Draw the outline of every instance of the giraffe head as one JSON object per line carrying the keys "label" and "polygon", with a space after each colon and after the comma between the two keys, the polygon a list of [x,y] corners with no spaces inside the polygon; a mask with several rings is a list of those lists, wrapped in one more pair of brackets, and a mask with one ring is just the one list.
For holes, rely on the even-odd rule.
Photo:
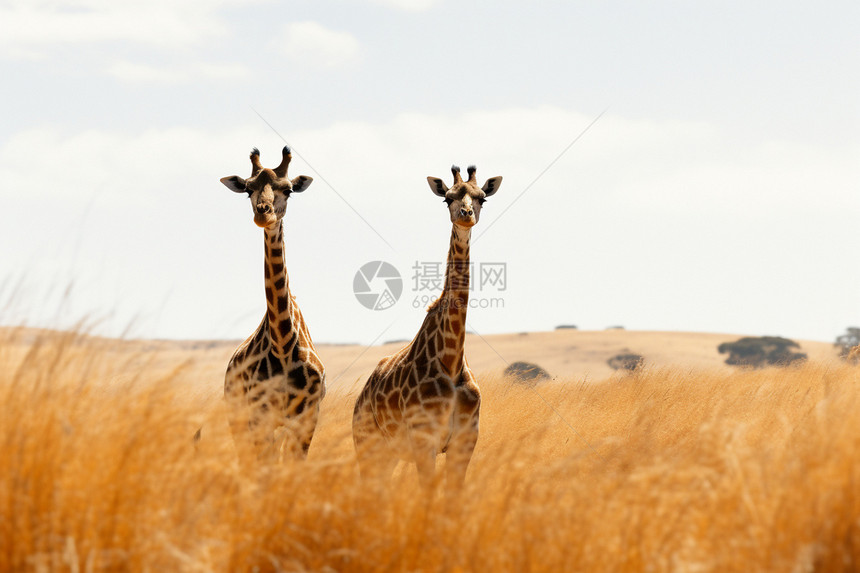
{"label": "giraffe head", "polygon": [[260,151],[255,147],[250,154],[252,166],[251,178],[245,179],[235,175],[219,179],[223,184],[234,192],[248,194],[254,214],[254,222],[261,228],[271,227],[277,224],[285,215],[288,199],[291,194],[305,191],[312,181],[312,177],[301,175],[291,180],[287,178],[287,169],[291,159],[291,152],[288,146],[284,146],[282,154],[282,160],[279,166],[273,169],[263,168],[260,162]]}
{"label": "giraffe head", "polygon": [[454,178],[454,185],[449,189],[441,178],[427,177],[431,190],[437,195],[444,198],[445,202],[448,206],[452,223],[459,226],[469,228],[476,224],[479,219],[481,208],[486,199],[497,191],[503,178],[499,176],[488,179],[482,187],[478,187],[476,179],[476,166],[468,166],[467,171],[469,177],[467,181],[463,181],[459,167],[455,165],[451,167]]}

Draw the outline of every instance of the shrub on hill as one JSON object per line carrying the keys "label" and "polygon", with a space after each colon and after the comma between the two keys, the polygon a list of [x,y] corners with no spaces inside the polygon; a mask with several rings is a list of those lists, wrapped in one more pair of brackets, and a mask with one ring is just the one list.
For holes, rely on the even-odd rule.
{"label": "shrub on hill", "polygon": [[511,364],[504,371],[505,376],[521,382],[537,382],[543,380],[550,379],[548,372],[536,364],[519,361]]}
{"label": "shrub on hill", "polygon": [[621,353],[610,358],[606,363],[615,370],[620,370],[635,371],[641,367],[644,363],[644,357],[638,354],[632,353]]}
{"label": "shrub on hill", "polygon": [[834,346],[839,348],[839,356],[844,359],[854,362],[858,362],[858,353],[851,354],[852,348],[857,347],[860,343],[860,328],[856,327],[848,327],[845,334],[838,336],[834,342]]}
{"label": "shrub on hill", "polygon": [[730,365],[759,368],[771,365],[776,366],[786,366],[796,362],[806,360],[807,354],[793,351],[790,348],[800,348],[799,344],[789,339],[781,337],[765,336],[761,337],[745,337],[733,342],[722,343],[717,347],[720,354],[729,353],[725,363]]}
{"label": "shrub on hill", "polygon": [[568,324],[563,324],[555,327],[555,330],[559,330],[570,329],[576,330],[578,328],[576,325]]}

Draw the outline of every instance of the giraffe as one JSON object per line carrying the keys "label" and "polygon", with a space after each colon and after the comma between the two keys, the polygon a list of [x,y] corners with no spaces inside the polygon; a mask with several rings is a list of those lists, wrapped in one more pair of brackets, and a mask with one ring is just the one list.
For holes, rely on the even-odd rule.
{"label": "giraffe", "polygon": [[353,419],[353,436],[360,473],[389,477],[399,459],[415,463],[423,487],[430,487],[435,483],[437,454],[445,453],[447,487],[456,488],[463,483],[468,465],[477,442],[481,396],[475,377],[466,362],[464,348],[470,277],[469,260],[471,229],[478,221],[484,201],[498,190],[503,177],[490,177],[482,187],[477,186],[475,166],[468,167],[468,180],[463,182],[459,167],[451,166],[455,184],[449,189],[440,178],[427,177],[432,192],[443,198],[448,207],[452,227],[444,287],[440,297],[429,306],[424,321],[414,339],[397,353],[382,359],[368,379],[355,404]]}
{"label": "giraffe", "polygon": [[249,195],[256,225],[263,228],[265,253],[264,276],[267,311],[256,331],[237,348],[227,366],[224,390],[229,409],[230,425],[240,457],[247,458],[252,451],[260,461],[269,463],[289,457],[304,459],[307,455],[319,415],[319,405],[325,393],[325,368],[316,352],[300,309],[289,289],[289,281],[284,258],[283,221],[290,195],[306,191],[313,178],[302,175],[290,180],[286,177],[292,151],[285,145],[280,165],[274,169],[262,168],[259,150],[254,148],[250,155],[252,174],[247,180],[235,175],[219,179],[229,190]]}

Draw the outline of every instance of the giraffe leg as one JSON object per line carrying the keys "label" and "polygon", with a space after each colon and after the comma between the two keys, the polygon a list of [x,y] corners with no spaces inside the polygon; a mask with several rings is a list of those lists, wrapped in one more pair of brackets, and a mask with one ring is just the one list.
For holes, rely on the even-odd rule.
{"label": "giraffe leg", "polygon": [[308,420],[300,437],[300,445],[301,451],[300,453],[301,459],[306,459],[313,439],[318,422],[320,408],[318,403],[314,408],[309,410],[311,412],[308,416]]}
{"label": "giraffe leg", "polygon": [[360,476],[363,481],[370,481],[382,483],[388,483],[399,460],[393,451],[387,445],[382,436],[366,435],[354,439],[356,455]]}
{"label": "giraffe leg", "polygon": [[391,476],[399,460],[395,453],[388,445],[376,424],[372,413],[360,405],[356,406],[353,419],[353,439],[360,476],[363,481],[372,480],[381,483],[390,481]]}
{"label": "giraffe leg", "polygon": [[425,449],[414,453],[416,466],[420,485],[426,490],[431,490],[435,487],[436,479],[436,452],[431,449]]}
{"label": "giraffe leg", "polygon": [[436,425],[431,423],[424,423],[420,424],[408,424],[409,445],[416,467],[420,484],[425,489],[431,489],[435,486],[436,476],[437,436]]}
{"label": "giraffe leg", "polygon": [[461,488],[465,481],[466,474],[472,455],[477,443],[478,433],[476,427],[475,431],[466,430],[454,435],[449,444],[446,454],[445,466],[446,470],[446,485],[449,490],[456,490]]}
{"label": "giraffe leg", "polygon": [[250,467],[258,463],[268,464],[276,462],[278,453],[275,442],[274,432],[278,426],[268,389],[263,385],[258,385],[241,392],[237,387],[226,390],[225,395],[230,408],[229,422],[239,460],[243,467]]}
{"label": "giraffe leg", "polygon": [[353,436],[357,462],[361,479],[380,481],[389,480],[398,460],[386,443],[384,438],[376,427],[368,421],[365,416],[355,416]]}
{"label": "giraffe leg", "polygon": [[480,393],[469,371],[468,379],[457,391],[452,421],[453,431],[446,450],[446,480],[448,489],[458,489],[462,487],[471,458],[477,443],[478,437],[480,406]]}
{"label": "giraffe leg", "polygon": [[252,467],[256,462],[256,450],[250,427],[250,416],[246,408],[234,406],[229,416],[229,424],[237,456],[241,467],[246,468]]}
{"label": "giraffe leg", "polygon": [[251,406],[248,424],[249,434],[253,443],[253,447],[258,462],[262,464],[275,464],[278,460],[280,443],[276,439],[276,433],[279,428],[279,420],[270,397],[265,394]]}
{"label": "giraffe leg", "polygon": [[319,405],[299,417],[287,417],[282,421],[283,425],[276,430],[275,438],[281,462],[291,459],[300,461],[306,459],[316,428],[319,412]]}
{"label": "giraffe leg", "polygon": [[251,429],[254,435],[254,446],[258,462],[265,464],[272,464],[278,461],[278,455],[279,451],[276,441],[276,430],[265,424]]}
{"label": "giraffe leg", "polygon": [[312,436],[298,436],[288,428],[280,427],[275,433],[275,441],[279,462],[283,463],[289,460],[302,461],[306,459],[309,451]]}

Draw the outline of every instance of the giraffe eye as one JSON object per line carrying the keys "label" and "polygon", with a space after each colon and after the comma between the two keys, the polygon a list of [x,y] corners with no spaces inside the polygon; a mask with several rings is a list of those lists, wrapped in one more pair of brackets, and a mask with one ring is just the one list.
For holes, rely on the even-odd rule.
{"label": "giraffe eye", "polygon": [[453,198],[449,197],[446,197],[444,200],[445,203],[450,206],[453,202]]}
{"label": "giraffe eye", "polygon": [[484,197],[482,197],[478,199],[478,203],[481,205],[482,205],[486,202],[486,198]]}

